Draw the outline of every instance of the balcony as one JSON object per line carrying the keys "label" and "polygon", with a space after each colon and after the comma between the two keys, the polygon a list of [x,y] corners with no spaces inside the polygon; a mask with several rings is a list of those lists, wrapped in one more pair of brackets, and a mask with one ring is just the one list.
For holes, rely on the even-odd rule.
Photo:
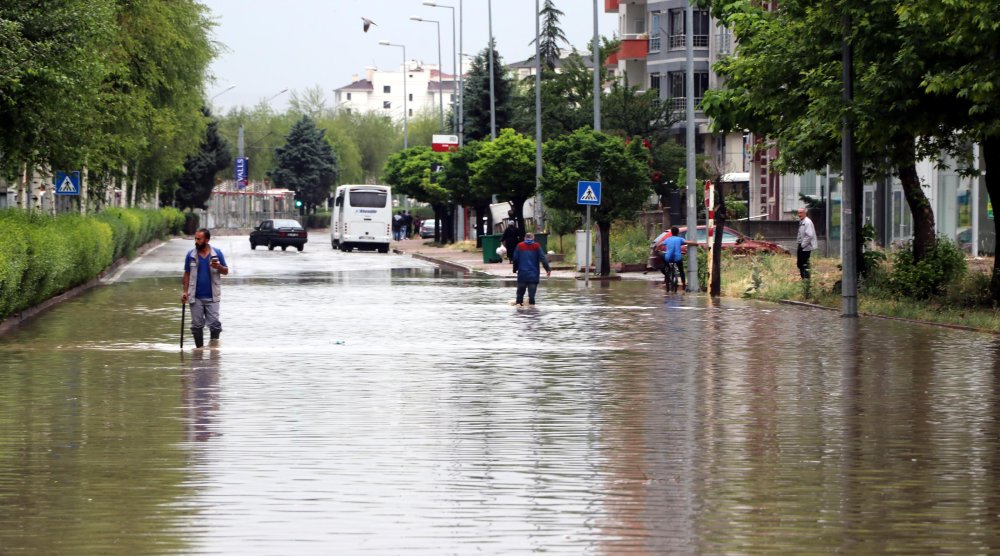
{"label": "balcony", "polygon": [[[686,34],[672,34],[669,38],[669,50],[682,50],[686,49]],[[693,44],[694,48],[708,48],[709,44],[709,35],[705,34],[693,35]]]}
{"label": "balcony", "polygon": [[644,33],[640,35],[624,35],[621,41],[621,44],[617,54],[619,60],[643,60],[647,59],[649,51],[649,39]]}
{"label": "balcony", "polygon": [[619,13],[620,0],[605,0],[604,4],[605,6],[605,13]]}

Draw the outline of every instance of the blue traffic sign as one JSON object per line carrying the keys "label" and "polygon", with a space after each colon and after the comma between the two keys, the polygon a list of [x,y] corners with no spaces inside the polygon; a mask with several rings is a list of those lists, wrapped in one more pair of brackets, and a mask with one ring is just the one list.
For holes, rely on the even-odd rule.
{"label": "blue traffic sign", "polygon": [[595,181],[578,181],[578,188],[577,203],[584,205],[601,205],[601,182]]}
{"label": "blue traffic sign", "polygon": [[239,157],[235,159],[235,175],[234,177],[238,187],[242,188],[248,186],[247,165],[248,159],[245,157]]}
{"label": "blue traffic sign", "polygon": [[57,172],[55,178],[54,186],[56,195],[80,195],[80,171],[72,172]]}

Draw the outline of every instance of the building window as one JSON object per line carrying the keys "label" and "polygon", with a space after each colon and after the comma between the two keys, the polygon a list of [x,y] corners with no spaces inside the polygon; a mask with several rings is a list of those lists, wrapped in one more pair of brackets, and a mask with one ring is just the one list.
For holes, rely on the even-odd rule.
{"label": "building window", "polygon": [[[668,31],[669,35],[669,48],[673,50],[686,48],[686,30],[685,9],[681,8],[675,9],[669,11]],[[694,23],[693,44],[695,48],[707,48],[709,43],[710,20],[708,10],[695,10],[693,16]]]}
{"label": "building window", "polygon": [[383,101],[383,108],[386,109],[391,109],[391,101]]}
{"label": "building window", "polygon": [[347,94],[346,92],[346,98],[349,102],[352,98],[352,93],[348,92]]}
{"label": "building window", "polygon": [[450,103],[454,103],[455,99],[455,95],[454,94],[450,94],[449,97],[449,101]]}
{"label": "building window", "polygon": [[413,95],[411,92],[408,96],[408,99],[411,103],[413,100]]}
{"label": "building window", "polygon": [[649,35],[649,51],[655,52],[660,50],[660,12],[653,12],[651,15],[651,23]]}
{"label": "building window", "polygon": [[[673,104],[675,110],[683,110],[686,106],[686,71],[677,71],[668,73],[668,92]],[[695,72],[694,79],[694,99],[696,106],[701,101],[709,87],[709,76],[708,72]]]}
{"label": "building window", "polygon": [[409,112],[409,116],[413,117],[413,109],[409,109],[408,112]]}
{"label": "building window", "polygon": [[659,73],[651,73],[650,76],[650,84],[649,88],[653,90],[659,91],[661,87],[660,80],[661,82],[661,77]]}
{"label": "building window", "polygon": [[387,94],[391,93],[391,86],[387,85],[386,85],[384,86],[383,87],[383,93]]}

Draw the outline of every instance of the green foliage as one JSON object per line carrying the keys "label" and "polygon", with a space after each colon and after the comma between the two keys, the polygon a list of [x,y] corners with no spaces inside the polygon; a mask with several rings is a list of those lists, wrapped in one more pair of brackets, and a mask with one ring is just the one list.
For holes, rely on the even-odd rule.
{"label": "green foliage", "polygon": [[[554,70],[560,56],[561,45],[567,45],[569,42],[559,24],[560,17],[566,15],[555,7],[553,0],[545,0],[539,14],[541,18],[541,28],[539,50],[542,63],[547,69]],[[536,40],[532,40],[529,44],[534,44]]]}
{"label": "green foliage", "polygon": [[601,104],[602,130],[628,138],[645,138],[651,140],[655,146],[668,141],[672,126],[680,120],[678,113],[673,110],[671,103],[661,101],[658,89],[647,89],[641,92],[639,86],[623,84],[616,79]]}
{"label": "green foliage", "polygon": [[535,193],[535,142],[511,129],[507,128],[502,130],[494,141],[484,142],[479,148],[477,159],[469,165],[472,172],[471,181],[473,188],[484,191],[489,191],[497,195],[499,200],[511,202],[515,216],[520,224],[523,225],[522,211],[524,202]]}
{"label": "green foliage", "polygon": [[307,229],[316,229],[329,228],[331,221],[331,212],[317,212],[315,213],[306,215],[304,224]]}
{"label": "green foliage", "polygon": [[286,138],[286,144],[276,150],[277,166],[270,174],[276,185],[296,192],[296,199],[302,200],[306,205],[307,214],[313,212],[316,206],[325,203],[330,194],[331,186],[335,183],[338,173],[338,162],[331,146],[324,138],[325,131],[317,128],[313,119],[304,115],[292,128]]}
{"label": "green foliage", "polygon": [[946,304],[955,307],[968,307],[972,308],[981,307],[986,308],[994,306],[991,291],[991,281],[989,273],[976,273],[969,274],[950,283],[946,288],[943,300]]}
{"label": "green foliage", "polygon": [[[592,207],[592,216],[605,231],[613,221],[632,218],[635,212],[640,209],[651,193],[648,171],[649,154],[639,141],[633,141],[627,145],[621,138],[584,128],[546,142],[543,147],[546,171],[541,180],[542,194],[547,207],[579,212],[583,206],[577,204],[577,183],[582,180],[594,180],[599,176],[602,183],[602,194],[601,205]],[[601,275],[610,274],[610,253],[609,234],[601,234],[602,260]]]}
{"label": "green foliage", "polygon": [[963,252],[948,238],[941,235],[927,251],[924,257],[920,261],[915,260],[911,245],[895,253],[889,284],[892,291],[896,296],[918,299],[927,299],[942,294],[947,286],[965,275],[966,265]]}
{"label": "green foliage", "polygon": [[0,212],[0,319],[39,304],[55,295],[95,278],[122,254],[134,252],[137,247],[168,233],[182,221],[181,212],[175,209],[162,209],[158,211],[131,209],[115,209],[90,218],[71,214],[55,217],[11,209]]}
{"label": "green foliage", "polygon": [[467,140],[480,140],[491,137],[491,128],[489,53],[492,46],[493,50],[493,70],[494,112],[496,130],[511,127],[513,112],[512,100],[514,94],[512,81],[505,71],[502,59],[496,50],[495,45],[488,45],[473,59],[465,80],[465,92],[463,104],[465,136]]}
{"label": "green foliage", "polygon": [[583,225],[582,215],[577,211],[549,208],[546,213],[546,223],[549,229],[549,232],[560,237],[567,234],[573,234],[577,229],[581,229]]}
{"label": "green foliage", "polygon": [[862,263],[859,273],[863,277],[869,277],[880,271],[881,266],[887,259],[885,252],[879,249],[875,244],[876,230],[870,223],[866,223],[862,228],[862,241],[864,248],[861,259]]}
{"label": "green foliage", "polygon": [[204,115],[210,120],[205,131],[204,137],[196,153],[188,156],[184,163],[184,171],[177,183],[178,187],[175,193],[177,206],[182,209],[207,208],[207,203],[215,184],[215,177],[218,172],[232,165],[232,159],[226,139],[218,133],[218,121],[212,119],[206,108]]}
{"label": "green foliage", "polygon": [[445,164],[447,160],[447,153],[433,152],[429,147],[419,146],[401,151],[390,156],[386,164],[384,182],[393,187],[394,193],[408,196],[420,202],[425,202],[431,204],[448,204],[451,200],[450,191],[432,180],[431,171],[431,164]]}
{"label": "green foliage", "polygon": [[730,220],[737,220],[745,218],[749,215],[749,209],[748,204],[739,197],[739,195],[734,193],[727,197],[726,197],[724,201],[727,213],[727,218]]}
{"label": "green foliage", "polygon": [[646,262],[649,256],[650,242],[642,226],[635,224],[621,226],[612,229],[610,236],[610,253],[613,261],[628,264],[634,264]]}

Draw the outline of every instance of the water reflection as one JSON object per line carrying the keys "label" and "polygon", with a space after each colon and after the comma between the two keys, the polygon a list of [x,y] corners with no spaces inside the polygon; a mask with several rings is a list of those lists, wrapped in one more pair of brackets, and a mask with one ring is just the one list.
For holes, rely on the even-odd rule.
{"label": "water reflection", "polygon": [[299,276],[262,254],[232,252],[240,270],[225,291],[226,332],[221,349],[177,353],[177,276],[140,275],[59,307],[0,342],[0,545],[5,553],[151,553],[582,553],[963,552],[1000,551],[1000,483],[1000,344],[989,336],[886,321],[845,319],[826,311],[668,294],[645,283],[596,284],[589,292],[575,282],[546,281],[535,308],[512,308],[513,286],[488,279],[402,267],[399,259],[370,259],[386,266],[366,273],[343,254],[313,255]]}

